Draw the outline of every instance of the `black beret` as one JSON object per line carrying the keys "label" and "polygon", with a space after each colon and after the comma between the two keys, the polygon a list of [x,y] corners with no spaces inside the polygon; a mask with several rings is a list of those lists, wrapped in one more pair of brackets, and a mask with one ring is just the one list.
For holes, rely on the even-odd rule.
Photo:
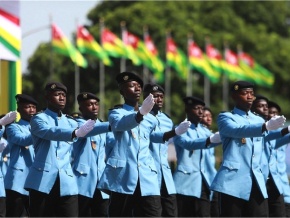
{"label": "black beret", "polygon": [[199,104],[205,106],[205,104],[203,100],[199,98],[191,96],[189,97],[187,97],[183,98],[183,100],[186,106],[187,105],[195,105]]}
{"label": "black beret", "polygon": [[57,82],[50,82],[46,84],[45,89],[47,91],[60,91],[60,90],[65,92],[66,94],[67,92],[67,87],[61,83]]}
{"label": "black beret", "polygon": [[17,104],[20,103],[30,103],[36,105],[39,103],[32,97],[28,95],[24,94],[17,94],[15,97]]}
{"label": "black beret", "polygon": [[156,92],[162,92],[163,94],[165,93],[164,90],[160,85],[152,83],[149,83],[145,85],[144,86],[143,92],[149,93]]}
{"label": "black beret", "polygon": [[265,100],[268,104],[269,99],[268,101],[268,97],[267,99],[265,96],[257,94],[256,96],[255,94],[255,98],[254,102],[261,100]]}
{"label": "black beret", "polygon": [[245,81],[237,81],[233,83],[231,87],[231,91],[234,92],[238,91],[242,89],[249,88],[254,88],[254,85],[252,83]]}
{"label": "black beret", "polygon": [[119,73],[116,77],[116,80],[119,85],[127,82],[133,81],[137,81],[143,89],[143,81],[139,76],[134,73],[130,72],[121,72],[123,73]]}
{"label": "black beret", "polygon": [[279,111],[280,114],[281,110],[281,107],[276,103],[272,101],[268,101],[268,108],[274,107],[278,109],[277,110]]}
{"label": "black beret", "polygon": [[84,92],[80,93],[77,97],[77,99],[78,103],[79,103],[86,100],[90,99],[94,99],[98,101],[99,102],[100,100],[97,96],[91,93],[87,92]]}

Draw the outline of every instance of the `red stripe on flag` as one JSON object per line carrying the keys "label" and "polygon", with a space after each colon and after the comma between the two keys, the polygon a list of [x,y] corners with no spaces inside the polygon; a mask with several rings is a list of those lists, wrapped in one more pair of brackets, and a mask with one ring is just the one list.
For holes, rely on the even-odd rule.
{"label": "red stripe on flag", "polygon": [[17,17],[9,13],[8,13],[0,8],[0,15],[4,17],[9,20],[9,21],[14,23],[15,24],[19,26],[20,24],[20,19]]}

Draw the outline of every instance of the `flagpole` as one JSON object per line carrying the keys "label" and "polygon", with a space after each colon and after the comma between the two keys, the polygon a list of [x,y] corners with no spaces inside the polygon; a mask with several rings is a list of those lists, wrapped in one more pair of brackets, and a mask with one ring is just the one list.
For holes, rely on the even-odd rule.
{"label": "flagpole", "polygon": [[[204,101],[208,108],[209,106],[210,108],[210,82],[208,77],[204,76]],[[206,51],[206,47],[209,42],[209,38],[207,36],[205,39],[205,49]]]}
{"label": "flagpole", "polygon": [[[74,112],[77,112],[78,110],[77,95],[79,94],[80,90],[80,81],[79,68],[77,64],[77,62],[76,60],[75,62],[75,91],[74,106]],[[76,18],[76,30],[78,26],[78,21]],[[74,54],[77,55],[77,53]],[[76,41],[75,44],[76,46]],[[76,59],[77,61],[77,57]]]}
{"label": "flagpole", "polygon": [[[228,78],[226,74],[224,72],[223,77],[223,110],[227,111],[228,109],[228,105],[229,99],[228,100],[229,91],[229,87],[228,89],[229,83]],[[224,42],[224,58],[225,60],[226,53],[226,49],[228,49],[228,47],[227,42]]]}
{"label": "flagpole", "polygon": [[[187,81],[186,96],[192,96],[192,72],[188,63],[188,76]],[[189,49],[188,51],[190,41],[192,40],[192,35],[194,34],[190,33],[188,34],[187,47],[187,54],[188,60],[189,58]],[[188,61],[189,64],[189,60]]]}
{"label": "flagpole", "polygon": [[[169,66],[168,65],[167,63],[165,74],[165,113],[169,115],[170,117],[171,107],[171,70]],[[168,39],[170,32],[171,31],[167,31],[166,38],[167,39]],[[166,55],[166,52],[165,53]]]}
{"label": "flagpole", "polygon": [[[122,57],[121,60],[120,71],[123,72],[126,70],[126,58]],[[123,21],[120,23],[121,29],[121,33],[123,43],[124,41],[124,34],[126,23],[127,22]]]}
{"label": "flagpole", "polygon": [[49,23],[51,31],[51,35],[50,50],[50,64],[48,81],[51,81],[53,78],[53,73],[54,69],[52,68],[54,68],[53,59],[53,47],[52,42],[53,38],[52,27],[53,20],[52,22],[52,15],[49,15]]}
{"label": "flagpole", "polygon": [[[126,71],[126,58],[122,57],[120,61],[120,73]],[[125,21],[121,21],[120,26],[121,26],[121,30],[122,42],[124,42],[124,31],[126,24],[126,22]],[[121,95],[120,99],[120,103],[123,103],[123,99]]]}
{"label": "flagpole", "polygon": [[[144,84],[148,83],[149,81],[149,71],[148,67],[146,67],[143,63],[143,80]],[[148,28],[149,27],[145,26],[143,28],[143,41],[145,41],[145,32],[149,31],[148,30]]]}
{"label": "flagpole", "polygon": [[[104,70],[105,72],[105,67],[102,60],[100,60],[100,69],[99,88],[100,100],[104,102],[102,103],[100,103],[99,106],[99,117],[100,119],[104,119],[104,107],[105,101],[104,103],[105,95],[105,77]],[[100,21],[100,35],[101,37],[104,27],[104,19],[101,18]],[[102,40],[100,40],[102,47],[103,43]]]}

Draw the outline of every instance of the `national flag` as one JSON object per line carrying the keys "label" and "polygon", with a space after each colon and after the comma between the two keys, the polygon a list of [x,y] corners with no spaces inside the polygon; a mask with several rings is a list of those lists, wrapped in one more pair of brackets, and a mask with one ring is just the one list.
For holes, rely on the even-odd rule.
{"label": "national flag", "polygon": [[221,54],[218,49],[215,48],[212,44],[208,43],[207,42],[206,49],[206,59],[207,59],[214,70],[220,73],[224,72],[223,71],[221,63],[222,59],[223,59]]}
{"label": "national flag", "polygon": [[20,13],[20,1],[18,0],[8,1],[0,0],[0,73],[1,77],[0,84],[0,97],[1,101],[0,108],[0,114],[6,113],[9,111],[16,110],[17,107],[14,96],[22,91],[22,82],[21,63],[20,59],[21,43]]}
{"label": "national flag", "polygon": [[242,51],[241,50],[238,54],[240,62],[240,65],[252,72],[252,73],[254,76],[254,81],[252,81],[261,85],[269,87],[273,85],[274,83],[274,77],[272,73],[262,66],[256,62],[252,56]]}
{"label": "national flag", "polygon": [[107,28],[103,28],[101,36],[102,46],[109,56],[117,58],[123,57],[127,58],[127,53],[126,48],[124,44],[120,38],[119,38]]}
{"label": "national flag", "polygon": [[21,32],[19,14],[19,1],[0,1],[0,59],[4,60],[15,61],[20,59],[21,41]]}
{"label": "national flag", "polygon": [[127,53],[127,57],[131,60],[134,65],[141,65],[142,63],[146,65],[146,66],[150,65],[150,61],[147,56],[146,51],[143,49],[145,48],[144,43],[142,47],[142,42],[140,41],[138,37],[128,32],[125,27],[122,27],[122,38],[123,42],[126,47]]}
{"label": "national flag", "polygon": [[73,62],[77,65],[81,67],[86,68],[87,66],[87,62],[81,54],[70,42],[58,27],[54,24],[53,23],[51,27],[52,31],[52,43],[53,49],[57,52],[66,56],[70,57]]}
{"label": "national flag", "polygon": [[202,51],[199,47],[192,39],[188,39],[188,51],[189,63],[190,67],[201,73],[205,76],[209,78],[211,82],[215,83],[219,81],[220,75],[220,73],[216,71],[211,67],[209,63],[205,58],[205,56]]}
{"label": "national flag", "polygon": [[225,52],[225,60],[223,61],[221,61],[221,63],[223,70],[228,76],[231,80],[243,79],[246,80],[252,79],[250,75],[246,75],[246,72],[245,72],[240,68],[239,63],[238,56],[234,52],[229,49],[226,49]]}
{"label": "national flag", "polygon": [[85,27],[81,26],[78,26],[77,31],[77,38],[76,43],[78,48],[80,52],[84,54],[87,53],[93,55],[101,60],[102,60],[103,63],[108,66],[112,66],[112,63],[108,55],[104,49],[100,46],[98,42],[96,42],[94,38]]}
{"label": "national flag", "polygon": [[176,44],[172,38],[171,36],[168,36],[166,40],[166,56],[167,64],[176,70],[176,71],[181,78],[186,79],[187,79],[188,67],[186,55],[179,49],[177,48]]}
{"label": "national flag", "polygon": [[149,68],[153,71],[154,79],[158,82],[163,83],[164,81],[164,64],[160,57],[159,56],[158,51],[151,38],[148,32],[149,31],[144,31],[144,39],[145,45],[148,50],[150,53],[152,68]]}

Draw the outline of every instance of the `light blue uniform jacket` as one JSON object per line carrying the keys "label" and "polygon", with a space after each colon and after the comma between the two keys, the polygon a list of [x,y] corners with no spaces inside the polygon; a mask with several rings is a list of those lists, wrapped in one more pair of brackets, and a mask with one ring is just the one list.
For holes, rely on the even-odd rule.
{"label": "light blue uniform jacket", "polygon": [[201,124],[196,125],[192,123],[187,132],[179,136],[174,136],[174,142],[176,151],[177,159],[177,166],[173,176],[176,188],[177,193],[183,195],[191,196],[201,198],[202,184],[203,179],[209,188],[213,179],[211,171],[213,170],[212,159],[212,152],[211,148],[220,144],[215,143],[209,144],[208,148],[206,148],[206,140],[212,133],[210,130]]}
{"label": "light blue uniform jacket", "polygon": [[116,140],[106,160],[106,166],[104,172],[98,185],[98,188],[104,191],[112,191],[120,193],[132,195],[136,188],[138,180],[140,181],[141,196],[160,195],[160,191],[156,166],[153,158],[149,149],[150,139],[154,142],[163,142],[163,133],[157,133],[153,131],[157,125],[157,121],[155,117],[149,113],[143,119],[140,124],[135,120],[136,112],[133,107],[125,104],[120,108],[116,108],[109,111],[109,121]]}
{"label": "light blue uniform jacket", "polygon": [[218,117],[218,126],[223,146],[223,161],[211,186],[212,190],[227,194],[239,198],[246,200],[249,200],[252,187],[252,183],[256,180],[259,188],[264,198],[268,197],[264,178],[261,167],[261,162],[264,145],[264,134],[262,134],[262,125],[265,120],[249,111],[247,115],[245,111],[234,108],[233,112],[228,112],[220,113]]}
{"label": "light blue uniform jacket", "polygon": [[277,166],[280,178],[281,179],[282,189],[283,194],[285,203],[290,203],[290,190],[289,181],[286,169],[286,149],[288,145],[285,145],[278,148],[277,149]]}
{"label": "light blue uniform jacket", "polygon": [[10,160],[8,168],[4,180],[5,188],[11,190],[15,191],[23,195],[29,195],[28,191],[24,189],[24,184],[27,176],[29,172],[29,169],[32,164],[34,160],[34,150],[32,144],[32,139],[30,129],[30,122],[20,119],[19,122],[8,125],[6,129],[8,145],[10,149]]}
{"label": "light blue uniform jacket", "polygon": [[[168,194],[176,194],[175,184],[174,183],[172,175],[171,169],[168,162],[168,140],[167,142],[161,143],[156,143],[150,142],[150,147],[151,153],[155,161],[158,174],[158,180],[160,189],[161,188],[162,176],[165,182]],[[167,132],[172,130],[174,126],[173,122],[172,121],[167,115],[160,111],[158,111],[158,112],[155,116],[158,122],[158,123],[157,127],[158,131]]]}
{"label": "light blue uniform jacket", "polygon": [[274,131],[270,131],[269,135],[277,134],[280,136],[276,139],[272,140],[267,140],[268,137],[265,138],[265,147],[263,155],[263,160],[262,164],[263,168],[262,168],[264,175],[266,181],[270,175],[270,173],[276,186],[280,194],[284,193],[283,192],[283,185],[281,180],[281,176],[279,172],[281,171],[280,167],[284,167],[279,165],[279,161],[281,161],[277,158],[281,158],[285,160],[285,157],[281,156],[281,153],[280,156],[282,157],[278,157],[278,152],[280,149],[280,153],[284,149],[280,147],[283,146],[290,142],[290,134],[288,134],[282,137],[281,132],[281,128],[279,129]]}
{"label": "light blue uniform jacket", "polygon": [[[88,137],[80,138],[73,144],[73,159],[72,166],[77,179],[79,194],[91,198],[93,198],[97,185],[104,170],[105,166],[105,154],[106,138],[106,134],[109,130],[109,122],[101,122],[97,119],[95,126],[100,126],[99,133],[100,134],[89,136],[91,133],[86,136]],[[80,126],[87,121],[82,119],[77,119]],[[101,192],[103,199],[108,199],[110,196],[102,192]]]}
{"label": "light blue uniform jacket", "polygon": [[[0,197],[6,197],[6,194],[4,186],[4,178],[3,173],[1,168],[0,173]],[[1,126],[3,127],[0,129],[0,137],[2,137],[4,133],[5,129],[5,126]],[[1,161],[2,163],[0,164],[5,164]]]}
{"label": "light blue uniform jacket", "polygon": [[35,153],[35,160],[31,167],[25,183],[25,189],[32,189],[49,194],[58,176],[60,180],[60,196],[77,195],[78,193],[78,189],[76,179],[72,170],[71,162],[72,133],[78,126],[77,122],[74,119],[70,118],[63,114],[59,118],[56,113],[48,109],[45,110],[45,111],[34,116],[31,120],[31,131]]}

